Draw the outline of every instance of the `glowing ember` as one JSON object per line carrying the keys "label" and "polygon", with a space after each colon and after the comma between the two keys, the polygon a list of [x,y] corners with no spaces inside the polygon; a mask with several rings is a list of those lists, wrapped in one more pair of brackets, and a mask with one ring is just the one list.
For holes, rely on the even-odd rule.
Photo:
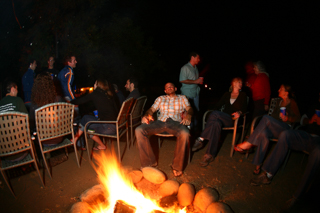
{"label": "glowing ember", "polygon": [[[131,180],[130,177],[126,176],[119,163],[117,160],[118,158],[113,155],[113,153],[108,152],[108,154],[103,154],[99,156],[96,160],[98,165],[95,169],[98,175],[98,177],[102,185],[105,187],[107,195],[105,197],[107,198],[108,202],[95,207],[90,211],[96,213],[114,213],[114,208],[118,200],[136,208],[136,213],[148,213],[156,210],[168,212],[178,212],[179,209],[167,209],[165,210],[157,205],[157,202],[145,196],[140,192],[136,189]],[[185,212],[186,211],[181,209],[179,213]]]}

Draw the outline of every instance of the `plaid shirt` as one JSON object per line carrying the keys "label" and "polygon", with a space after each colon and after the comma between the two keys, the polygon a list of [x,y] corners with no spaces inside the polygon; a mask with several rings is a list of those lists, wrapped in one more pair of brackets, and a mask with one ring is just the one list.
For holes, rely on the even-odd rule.
{"label": "plaid shirt", "polygon": [[175,121],[181,122],[182,120],[181,115],[186,109],[186,107],[190,106],[190,104],[187,99],[186,96],[182,95],[176,95],[175,97],[171,97],[167,95],[165,95],[157,98],[151,108],[152,108],[157,111],[159,110],[160,111],[160,115],[157,120],[160,120],[164,122],[169,118],[173,119]]}

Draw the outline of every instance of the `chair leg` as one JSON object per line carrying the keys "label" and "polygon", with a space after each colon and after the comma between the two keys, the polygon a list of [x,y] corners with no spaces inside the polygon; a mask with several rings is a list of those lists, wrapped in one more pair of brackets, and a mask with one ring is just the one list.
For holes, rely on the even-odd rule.
{"label": "chair leg", "polygon": [[159,136],[158,139],[158,144],[160,150],[161,144],[161,140]]}
{"label": "chair leg", "polygon": [[234,156],[233,155],[235,143],[236,131],[236,126],[233,131],[233,136],[231,148],[230,157]]}
{"label": "chair leg", "polygon": [[243,142],[244,136],[245,127],[246,123],[246,116],[245,118],[244,116],[243,121],[242,133],[240,142]]}
{"label": "chair leg", "polygon": [[284,171],[285,168],[291,153],[291,150],[289,149],[284,163],[282,167],[282,171]]}
{"label": "chair leg", "polygon": [[118,153],[119,163],[121,163],[121,158],[120,145],[120,140],[119,135],[117,135],[117,139]]}
{"label": "chair leg", "polygon": [[80,161],[79,160],[77,146],[75,142],[73,145],[74,146],[74,150],[75,154],[78,167],[80,168]]}
{"label": "chair leg", "polygon": [[36,161],[34,161],[35,167],[39,176],[41,182],[44,187],[45,187],[44,183],[39,170],[38,166]]}
{"label": "chair leg", "polygon": [[130,130],[131,132],[130,131],[131,135],[131,147],[132,147],[134,142],[133,137],[133,127],[131,122]]}
{"label": "chair leg", "polygon": [[45,157],[45,153],[42,152],[43,160],[43,162],[48,172],[50,178],[52,179],[52,177],[48,166],[47,161]]}
{"label": "chair leg", "polygon": [[1,171],[3,178],[5,181],[8,187],[15,198],[16,198],[16,195],[15,195],[11,186],[8,179],[6,178],[8,178],[7,175],[6,175],[4,170],[1,170]]}

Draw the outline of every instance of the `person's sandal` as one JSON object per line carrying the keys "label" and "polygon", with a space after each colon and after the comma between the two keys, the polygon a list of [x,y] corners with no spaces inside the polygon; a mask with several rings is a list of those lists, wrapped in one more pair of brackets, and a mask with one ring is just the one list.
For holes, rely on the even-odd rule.
{"label": "person's sandal", "polygon": [[175,177],[178,177],[182,175],[183,173],[184,172],[173,169],[172,165],[170,166]]}

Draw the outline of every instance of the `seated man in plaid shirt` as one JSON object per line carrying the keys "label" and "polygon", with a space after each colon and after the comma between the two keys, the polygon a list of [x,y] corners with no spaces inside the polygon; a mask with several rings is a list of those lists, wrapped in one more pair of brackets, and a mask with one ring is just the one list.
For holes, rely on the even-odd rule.
{"label": "seated man in plaid shirt", "polygon": [[[172,167],[173,174],[177,177],[182,175],[183,166],[186,146],[189,141],[189,131],[186,125],[190,125],[193,111],[185,95],[176,95],[175,93],[177,89],[173,83],[166,83],[164,92],[167,94],[157,98],[152,106],[142,118],[142,124],[135,130],[140,156],[141,166],[144,167],[152,166],[153,167],[157,166],[157,162],[154,154],[152,150],[148,136],[166,132],[176,136],[177,140]],[[153,121],[152,115],[158,110],[160,111],[160,115],[156,121]],[[184,110],[186,115],[182,117]]]}

